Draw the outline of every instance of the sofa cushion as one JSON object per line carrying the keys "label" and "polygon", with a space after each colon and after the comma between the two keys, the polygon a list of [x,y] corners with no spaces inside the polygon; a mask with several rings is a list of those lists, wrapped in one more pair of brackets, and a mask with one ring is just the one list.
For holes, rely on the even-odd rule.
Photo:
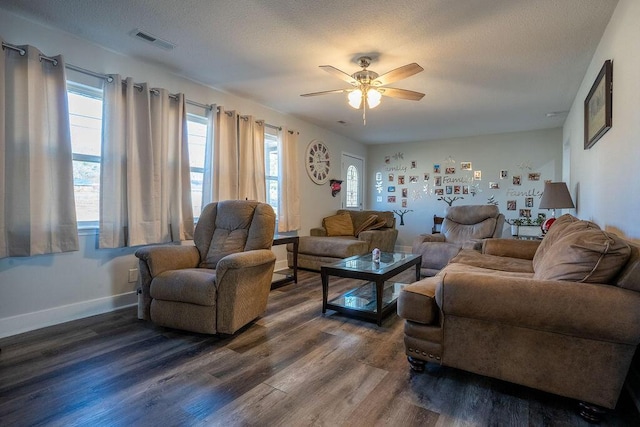
{"label": "sofa cushion", "polygon": [[348,213],[344,213],[323,218],[323,226],[327,231],[327,236],[354,236],[354,229],[351,217]]}
{"label": "sofa cushion", "polygon": [[[626,242],[614,234],[590,227],[579,231],[568,233],[550,246],[539,264],[534,266],[534,278],[541,280],[558,280],[609,284],[629,259],[631,249]],[[579,223],[575,223],[567,227],[568,230]]]}
{"label": "sofa cushion", "polygon": [[371,214],[366,218],[364,222],[363,222],[355,229],[354,234],[357,238],[361,232],[370,229],[369,227],[373,226],[377,221],[378,223],[378,216],[374,214]]}
{"label": "sofa cushion", "polygon": [[201,268],[190,268],[186,269],[165,271],[151,281],[150,294],[153,299],[195,304],[205,306],[214,306],[216,302],[216,271],[211,269]]}
{"label": "sofa cushion", "polygon": [[394,213],[390,211],[386,211],[364,210],[362,211],[341,209],[337,211],[337,214],[347,213],[351,216],[354,228],[355,229],[359,228],[362,223],[372,214],[376,215],[380,220],[384,218],[385,222],[384,227],[393,228],[395,224],[395,220]]}
{"label": "sofa cushion", "polygon": [[340,236],[328,237],[304,236],[299,238],[299,254],[309,254],[321,257],[344,258],[356,255],[366,254],[369,250],[368,242],[364,241],[358,240],[353,237]]}
{"label": "sofa cushion", "polygon": [[422,255],[422,260],[421,267],[426,268],[439,270],[443,268],[448,264],[450,260],[458,254],[462,248],[461,244],[444,242],[434,242],[430,243],[426,243],[420,246],[418,253]]}
{"label": "sofa cushion", "polygon": [[466,249],[459,252],[460,253],[449,262],[452,263],[457,263],[489,269],[504,272],[517,272],[532,273],[534,272],[531,260],[513,257],[485,254],[479,252],[474,250],[470,250]]}
{"label": "sofa cushion", "polygon": [[557,241],[569,233],[591,228],[599,229],[599,226],[593,222],[581,220],[569,214],[564,214],[554,222],[540,244],[534,256],[533,261],[534,270],[538,269],[537,267],[541,262],[549,248]]}

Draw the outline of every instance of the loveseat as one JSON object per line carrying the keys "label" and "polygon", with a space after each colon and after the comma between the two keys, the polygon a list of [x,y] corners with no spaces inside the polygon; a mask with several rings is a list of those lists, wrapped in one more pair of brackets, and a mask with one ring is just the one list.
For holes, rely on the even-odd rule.
{"label": "loveseat", "polygon": [[542,241],[503,239],[486,239],[480,251],[463,250],[436,276],[426,278],[405,287],[398,297],[398,315],[405,319],[404,338],[405,350],[412,368],[420,371],[426,362],[434,362],[576,399],[582,402],[583,416],[592,417],[595,413],[586,409],[615,407],[640,337],[640,258],[638,246],[600,228],[592,222],[579,220],[567,214],[557,220]]}
{"label": "loveseat", "polygon": [[[393,252],[399,231],[395,227],[395,218],[393,212],[368,210],[362,211],[338,210],[336,215],[325,217],[321,227],[311,228],[309,236],[303,236],[299,238],[298,259],[298,268],[319,271],[322,264],[331,263],[352,256],[365,254],[377,248],[384,252]],[[291,269],[293,263],[293,245],[288,243],[287,248],[288,265]]]}

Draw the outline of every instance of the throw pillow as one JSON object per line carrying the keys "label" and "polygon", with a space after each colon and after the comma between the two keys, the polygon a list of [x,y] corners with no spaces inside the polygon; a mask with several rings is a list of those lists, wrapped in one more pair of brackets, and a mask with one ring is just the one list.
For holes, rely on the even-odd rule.
{"label": "throw pillow", "polygon": [[619,271],[627,262],[631,253],[631,249],[627,243],[616,235],[599,229],[589,228],[567,234],[556,241],[547,251],[542,261],[538,266],[534,266],[534,279],[545,280],[559,280],[589,283],[599,283],[608,284],[616,277]]}
{"label": "throw pillow", "polygon": [[368,230],[370,226],[374,225],[378,220],[378,216],[374,214],[371,214],[365,219],[359,227],[355,230],[354,234],[357,238],[361,232],[364,231]]}
{"label": "throw pillow", "polygon": [[540,244],[534,255],[533,262],[534,271],[537,271],[545,256],[545,255],[554,244],[554,243],[569,234],[577,231],[592,228],[599,229],[598,225],[590,221],[580,220],[572,215],[568,214],[564,214],[554,222]]}
{"label": "throw pillow", "polygon": [[327,236],[354,236],[354,232],[353,225],[350,214],[346,213],[330,216],[323,219],[323,226],[327,232]]}

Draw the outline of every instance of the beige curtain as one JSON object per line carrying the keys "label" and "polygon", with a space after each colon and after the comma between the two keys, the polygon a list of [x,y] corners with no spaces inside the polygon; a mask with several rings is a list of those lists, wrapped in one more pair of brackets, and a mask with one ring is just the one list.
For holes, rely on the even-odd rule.
{"label": "beige curtain", "polygon": [[241,116],[238,123],[239,165],[239,197],[243,199],[255,200],[266,203],[265,165],[264,148],[264,123],[260,121],[256,122],[252,116]]}
{"label": "beige curtain", "polygon": [[237,122],[237,115],[235,111],[225,111],[223,107],[218,107],[217,124],[213,147],[213,181],[212,192],[214,201],[218,201],[232,199],[238,199],[238,148],[237,139],[238,135]]}
{"label": "beige curtain", "polygon": [[280,195],[278,222],[278,232],[284,232],[298,230],[300,229],[300,205],[297,150],[298,138],[298,132],[290,131],[283,127],[278,133],[278,138],[280,157],[279,173],[280,181]]}
{"label": "beige curtain", "polygon": [[54,61],[41,60],[40,51],[30,46],[20,46],[24,51],[24,56],[15,50],[7,48],[0,52],[0,258],[72,251],[78,250],[78,240],[74,198],[72,154],[64,62],[61,56],[53,57]]}
{"label": "beige curtain", "polygon": [[177,100],[170,100],[167,91],[160,90],[152,97],[147,84],[135,84],[131,78],[127,78],[123,86],[121,76],[115,75],[112,83],[105,83],[104,92],[103,145],[102,149],[100,211],[100,248],[113,248],[176,241],[191,238],[193,230],[193,219],[190,195],[190,183],[186,128],[186,116],[183,96],[179,95]]}
{"label": "beige curtain", "polygon": [[213,183],[215,178],[213,160],[214,141],[215,137],[215,131],[218,127],[218,107],[214,104],[206,113],[207,123],[207,137],[205,149],[204,170],[203,178],[202,207],[214,201],[213,194]]}
{"label": "beige curtain", "polygon": [[191,199],[190,172],[185,94],[170,95],[166,89],[154,89],[151,98],[151,114],[152,136],[154,147],[154,173],[160,181],[159,193],[160,201],[160,227],[161,233],[160,242],[189,240],[193,238],[193,211]]}

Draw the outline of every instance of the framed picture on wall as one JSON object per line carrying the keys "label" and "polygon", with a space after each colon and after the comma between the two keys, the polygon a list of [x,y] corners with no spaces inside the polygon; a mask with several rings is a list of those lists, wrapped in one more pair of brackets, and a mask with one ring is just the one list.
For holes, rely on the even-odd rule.
{"label": "framed picture on wall", "polygon": [[601,69],[584,102],[584,149],[590,149],[612,126],[612,61],[607,59]]}

